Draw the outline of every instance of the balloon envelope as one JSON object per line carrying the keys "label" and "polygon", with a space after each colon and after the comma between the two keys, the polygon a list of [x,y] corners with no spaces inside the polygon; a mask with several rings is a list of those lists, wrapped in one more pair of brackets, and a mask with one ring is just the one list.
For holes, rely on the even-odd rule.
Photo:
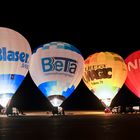
{"label": "balloon envelope", "polygon": [[137,51],[136,51],[129,55],[125,60],[125,61],[127,65],[128,70],[128,74],[125,82],[126,86],[138,97],[140,98],[140,50],[139,50]]}
{"label": "balloon envelope", "polygon": [[53,42],[43,45],[38,48],[33,52],[31,61],[30,74],[33,80],[37,86],[46,97],[48,98],[52,105],[57,107],[61,105],[64,100],[71,95],[71,94],[75,89],[81,80],[84,68],[84,60],[79,50],[73,46],[67,43],[59,42]]}
{"label": "balloon envelope", "polygon": [[109,107],[111,103],[112,100],[118,92],[124,83],[127,75],[127,70],[126,65],[122,57],[115,53],[109,52],[100,52],[89,56],[85,61],[85,68],[84,72],[83,79],[84,82],[87,86],[101,101],[105,107]]}
{"label": "balloon envelope", "polygon": [[5,28],[0,27],[0,104],[4,107],[6,107],[7,103],[9,102],[13,95],[16,91],[22,82],[25,77],[27,73],[29,68],[29,64],[31,55],[31,51],[29,43],[27,41],[22,35],[15,31],[11,29]]}

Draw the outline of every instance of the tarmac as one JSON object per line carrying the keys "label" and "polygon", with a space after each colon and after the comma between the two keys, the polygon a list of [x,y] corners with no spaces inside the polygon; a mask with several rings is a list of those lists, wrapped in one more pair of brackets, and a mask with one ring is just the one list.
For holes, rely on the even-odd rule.
{"label": "tarmac", "polygon": [[131,140],[129,139],[137,140],[139,139],[140,121],[140,114],[117,114],[105,113],[101,111],[67,111],[65,112],[66,116],[52,116],[51,112],[43,112],[41,111],[35,112],[31,111],[33,112],[23,112],[26,114],[13,117],[8,117],[5,115],[0,115],[0,140]]}

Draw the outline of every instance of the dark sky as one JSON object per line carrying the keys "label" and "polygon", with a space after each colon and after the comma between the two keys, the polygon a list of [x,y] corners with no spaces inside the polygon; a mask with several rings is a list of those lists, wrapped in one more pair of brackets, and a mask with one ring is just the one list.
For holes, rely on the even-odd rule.
{"label": "dark sky", "polygon": [[[102,51],[111,51],[120,54],[124,59],[130,54],[140,48],[139,22],[137,14],[136,15],[137,11],[133,11],[129,8],[126,10],[122,8],[116,8],[112,7],[111,9],[99,7],[95,9],[96,6],[85,9],[85,7],[78,7],[73,6],[65,7],[54,7],[51,5],[50,7],[42,8],[27,9],[24,6],[24,11],[20,12],[20,11],[15,12],[9,11],[8,14],[4,13],[4,12],[0,14],[0,27],[7,27],[15,30],[22,34],[29,42],[32,50],[42,44],[48,43],[52,41],[61,41],[66,42],[72,44],[80,50],[83,55],[85,59],[91,54]],[[28,109],[30,110],[34,109],[39,110],[46,109],[50,109],[51,105],[48,101],[37,88],[31,79],[29,73],[16,93],[13,97],[13,104],[24,109]],[[99,101],[87,88],[82,81],[77,88],[73,93],[62,105],[66,109],[81,110],[79,109],[85,110],[104,109]],[[119,105],[138,105],[140,101],[136,96],[129,91],[125,85],[124,85],[112,102],[112,106]]]}

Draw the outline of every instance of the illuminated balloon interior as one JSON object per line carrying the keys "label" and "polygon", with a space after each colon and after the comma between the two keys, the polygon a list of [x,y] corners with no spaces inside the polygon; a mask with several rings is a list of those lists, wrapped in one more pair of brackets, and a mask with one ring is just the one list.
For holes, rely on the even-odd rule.
{"label": "illuminated balloon interior", "polygon": [[48,96],[48,98],[51,103],[54,107],[58,107],[62,104],[65,99],[65,97],[61,95],[51,95],[53,96]]}
{"label": "illuminated balloon interior", "polygon": [[111,52],[100,52],[89,56],[85,61],[85,67],[83,76],[83,80],[87,87],[95,94],[105,107],[110,107],[111,103],[113,99],[116,95],[124,83],[127,75],[127,68],[125,63],[122,57],[115,53]]}
{"label": "illuminated balloon interior", "polygon": [[133,94],[134,93],[139,99],[140,97],[140,50],[139,50],[137,51],[136,51],[130,54],[125,60],[126,63],[128,68],[128,74],[125,82],[126,86],[130,89],[130,92],[131,90]]}
{"label": "illuminated balloon interior", "polygon": [[30,70],[29,71],[32,78],[35,83],[40,90],[51,103],[54,107],[59,107],[63,102],[66,99],[71,95],[80,82],[83,74],[84,66],[84,60],[79,50],[72,45],[62,42],[53,42],[46,44],[42,45],[36,49],[32,55],[31,64]]}
{"label": "illuminated balloon interior", "polygon": [[5,108],[8,104],[10,101],[13,94],[0,94],[0,102],[1,106]]}
{"label": "illuminated balloon interior", "polygon": [[7,28],[0,27],[0,104],[4,107],[6,107],[8,102],[10,101],[12,97],[15,93],[21,84],[25,77],[28,71],[29,67],[31,54],[31,50],[30,46],[28,42],[22,35],[15,31],[11,29]]}
{"label": "illuminated balloon interior", "polygon": [[96,95],[103,105],[103,106],[107,108],[108,107],[111,105],[112,100],[117,93],[119,89],[113,89],[110,85],[110,87],[105,85],[103,86],[99,86],[101,87],[97,88],[97,90],[92,92]]}

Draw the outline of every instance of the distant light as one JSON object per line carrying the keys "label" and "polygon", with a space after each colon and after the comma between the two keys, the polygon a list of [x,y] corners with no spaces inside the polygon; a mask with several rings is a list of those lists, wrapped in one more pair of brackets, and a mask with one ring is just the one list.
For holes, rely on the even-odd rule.
{"label": "distant light", "polygon": [[12,97],[10,97],[5,94],[0,98],[0,104],[5,108],[7,105],[11,98]]}

